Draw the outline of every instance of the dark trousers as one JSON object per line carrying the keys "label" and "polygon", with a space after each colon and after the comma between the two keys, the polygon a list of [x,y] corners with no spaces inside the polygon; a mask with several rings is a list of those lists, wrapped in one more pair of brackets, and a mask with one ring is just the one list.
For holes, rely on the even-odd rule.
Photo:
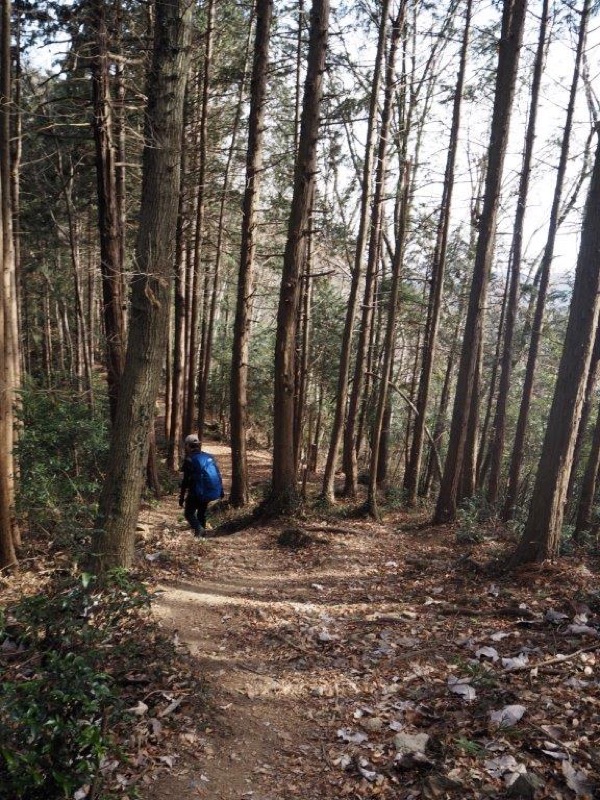
{"label": "dark trousers", "polygon": [[210,501],[207,501],[193,494],[189,493],[186,498],[184,508],[184,515],[186,520],[195,533],[199,533],[203,531],[206,525],[206,512]]}

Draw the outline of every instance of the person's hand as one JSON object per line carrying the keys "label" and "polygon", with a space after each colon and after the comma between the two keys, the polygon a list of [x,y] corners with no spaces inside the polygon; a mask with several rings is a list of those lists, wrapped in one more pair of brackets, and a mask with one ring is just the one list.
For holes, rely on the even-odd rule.
{"label": "person's hand", "polygon": [[179,498],[179,506],[182,507],[184,506],[184,498],[185,497],[181,496]]}

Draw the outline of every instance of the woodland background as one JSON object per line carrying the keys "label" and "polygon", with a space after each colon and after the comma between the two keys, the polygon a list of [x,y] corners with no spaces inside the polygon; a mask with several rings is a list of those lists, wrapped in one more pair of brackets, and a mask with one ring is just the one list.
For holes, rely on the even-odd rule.
{"label": "woodland background", "polygon": [[[597,387],[600,370],[600,158],[597,139],[598,30],[597,3],[527,0],[384,0],[352,3],[255,1],[133,3],[123,0],[68,2],[3,2],[0,26],[0,186],[2,265],[0,373],[0,565],[7,575],[36,536],[64,548],[87,567],[84,590],[96,573],[122,581],[133,560],[135,529],[142,495],[172,490],[186,432],[221,438],[231,444],[231,508],[268,517],[301,513],[308,478],[321,484],[317,504],[330,509],[342,493],[374,520],[389,506],[426,511],[433,524],[463,521],[475,542],[480,521],[493,520],[512,533],[505,568],[597,547],[600,416]],[[251,497],[246,447],[272,450],[272,478],[263,498]]]}
{"label": "woodland background", "polygon": [[[109,471],[100,506],[94,550],[108,548],[106,529],[121,519],[114,564],[128,564],[131,528],[142,487],[137,477],[146,461],[149,486],[160,491],[152,412],[161,384],[167,468],[176,470],[183,434],[210,423],[232,442],[232,505],[248,504],[246,441],[274,448],[273,480],[267,509],[294,508],[303,472],[324,468],[323,499],[334,501],[334,475],[341,465],[346,496],[356,496],[359,477],[369,485],[367,508],[375,517],[381,490],[398,494],[409,507],[431,499],[436,522],[453,520],[465,502],[524,530],[516,562],[556,554],[563,538],[579,541],[594,528],[600,433],[596,422],[597,330],[594,166],[597,72],[594,3],[412,3],[369,5],[208,3],[173,8],[185,21],[186,40],[169,79],[178,80],[179,106],[172,110],[155,76],[165,56],[153,7],[99,2],[3,5],[3,117],[4,410],[2,562],[15,562],[21,510],[52,505],[56,481],[102,483],[102,452],[113,429],[111,463],[119,466],[134,439],[139,464]],[[144,155],[168,152],[149,145],[148,131],[160,101],[169,116],[173,182],[149,181]],[[164,335],[136,379],[125,350],[137,352],[135,286],[143,303],[154,297],[162,319],[146,318],[140,343]],[[141,419],[116,420],[122,380],[141,381],[153,376]],[[52,422],[62,414],[76,419],[81,432],[94,428],[93,441],[69,430],[69,448],[60,449]],[[116,482],[131,488],[128,511],[115,504]],[[98,463],[94,475],[82,460],[82,447]],[[166,288],[164,302],[149,285],[159,273],[157,286]],[[154,245],[144,244],[145,229],[155,233]],[[48,46],[51,57],[45,68],[39,56]],[[150,74],[153,30],[158,41]]]}

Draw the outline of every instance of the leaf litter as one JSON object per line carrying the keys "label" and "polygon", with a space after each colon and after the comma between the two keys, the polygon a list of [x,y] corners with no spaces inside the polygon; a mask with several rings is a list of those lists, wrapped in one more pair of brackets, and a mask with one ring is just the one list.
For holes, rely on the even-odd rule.
{"label": "leaf litter", "polygon": [[[327,534],[325,520],[312,519],[306,527],[318,526],[320,539],[296,551],[277,546],[278,526],[257,526],[231,537],[216,537],[195,561],[188,540],[154,541],[151,549],[172,554],[143,568],[157,580],[196,580],[199,585],[223,583],[244,587],[222,607],[227,619],[223,640],[225,673],[235,668],[256,675],[241,693],[263,710],[294,709],[285,749],[269,754],[269,770],[248,767],[244,751],[234,765],[251,773],[253,796],[273,800],[280,798],[459,798],[470,797],[591,798],[600,796],[600,678],[598,562],[591,560],[581,570],[573,558],[492,577],[477,566],[497,557],[505,542],[492,534],[463,558],[452,529],[415,529],[414,521],[398,515],[382,525],[363,520],[343,521],[351,535]],[[236,700],[225,713],[236,714]]]}
{"label": "leaf litter", "polygon": [[[260,800],[335,798],[526,798],[561,800],[600,797],[600,599],[597,556],[582,563],[571,557],[493,577],[479,566],[499,557],[509,545],[494,529],[476,546],[459,545],[451,528],[428,528],[413,517],[389,516],[383,525],[353,518],[327,533],[327,520],[312,518],[306,527],[318,526],[320,537],[297,551],[276,545],[281,527],[259,524],[237,534],[197,542],[177,524],[177,503],[172,497],[141,513],[147,526],[138,544],[136,565],[140,575],[159,591],[156,604],[169,604],[174,587],[190,587],[189,598],[161,623],[171,630],[171,648],[187,655],[160,677],[152,636],[148,638],[148,670],[127,673],[132,720],[127,763],[114,759],[103,764],[103,772],[128,797],[135,783],[141,800],[169,800],[174,796]],[[18,643],[8,638],[0,644],[0,657],[8,664],[19,656]],[[77,796],[84,800],[90,787],[81,787]],[[195,655],[194,642],[201,639],[201,652]],[[23,585],[7,587],[22,594]]]}

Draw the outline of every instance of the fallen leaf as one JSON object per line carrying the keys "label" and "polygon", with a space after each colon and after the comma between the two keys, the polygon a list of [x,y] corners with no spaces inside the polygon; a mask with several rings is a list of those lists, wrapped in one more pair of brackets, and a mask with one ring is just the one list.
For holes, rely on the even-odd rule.
{"label": "fallen leaf", "polygon": [[459,695],[468,701],[476,700],[476,691],[473,686],[470,685],[470,678],[463,678],[459,679],[454,676],[449,676],[448,681],[448,687],[451,692]]}
{"label": "fallen leaf", "polygon": [[140,717],[144,715],[149,709],[148,705],[141,701],[138,701],[137,705],[126,710],[129,711],[128,712]]}
{"label": "fallen leaf", "polygon": [[554,624],[557,624],[563,620],[568,618],[568,615],[564,613],[556,611],[553,609],[548,609],[545,613],[544,618],[548,621]]}
{"label": "fallen leaf", "polygon": [[527,665],[529,661],[527,654],[521,653],[520,655],[514,658],[502,658],[501,661],[502,665],[506,670],[519,669]]}
{"label": "fallen leaf", "polygon": [[499,778],[503,776],[507,772],[514,772],[518,764],[513,755],[505,755],[497,758],[484,760],[484,768],[492,777]]}
{"label": "fallen leaf", "polygon": [[491,659],[494,662],[499,659],[499,655],[497,650],[492,647],[485,646],[480,648],[475,652],[475,656],[478,658],[482,657]]}
{"label": "fallen leaf", "polygon": [[564,634],[566,635],[570,634],[575,635],[585,635],[594,637],[598,637],[599,633],[597,629],[591,626],[582,624],[571,624],[565,629]]}
{"label": "fallen leaf", "polygon": [[497,725],[500,728],[510,727],[516,724],[522,718],[526,711],[526,707],[518,704],[509,705],[498,711],[494,711],[490,712],[491,721]]}
{"label": "fallen leaf", "polygon": [[572,762],[566,760],[562,762],[562,770],[566,780],[567,785],[574,791],[577,797],[592,798],[595,796],[594,792],[595,788],[585,771],[576,769]]}
{"label": "fallen leaf", "polygon": [[183,698],[179,698],[170,703],[167,707],[158,713],[158,717],[162,718],[172,713],[175,709],[179,707],[183,700]]}
{"label": "fallen leaf", "polygon": [[353,732],[347,729],[339,729],[337,732],[337,736],[344,741],[349,743],[360,744],[368,740],[368,735],[364,733],[360,732]]}

